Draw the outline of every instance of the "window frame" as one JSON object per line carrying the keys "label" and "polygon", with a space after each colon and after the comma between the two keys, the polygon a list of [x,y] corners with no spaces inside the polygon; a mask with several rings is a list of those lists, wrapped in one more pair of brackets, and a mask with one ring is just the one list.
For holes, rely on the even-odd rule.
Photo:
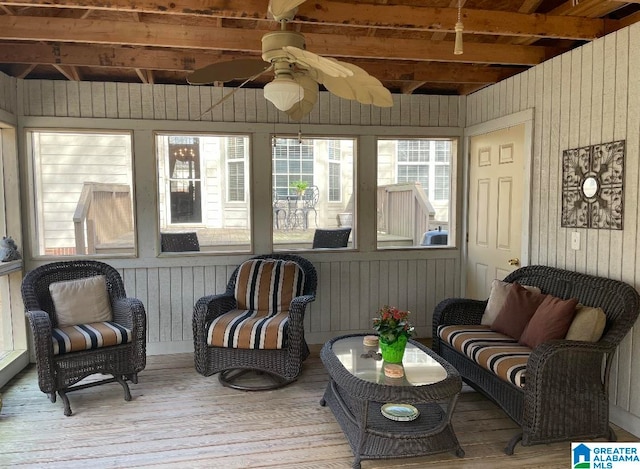
{"label": "window frame", "polygon": [[[376,135],[376,185],[380,185],[380,141],[392,142],[416,140],[422,140],[432,142],[434,151],[429,151],[427,161],[423,163],[417,162],[400,162],[398,146],[395,146],[396,160],[391,165],[396,172],[401,164],[406,166],[419,165],[428,165],[429,169],[434,168],[429,175],[429,181],[433,183],[424,191],[431,203],[447,202],[448,245],[428,245],[394,246],[382,247],[378,235],[376,241],[376,251],[411,249],[456,248],[455,235],[456,230],[458,208],[456,206],[458,185],[457,176],[459,171],[457,167],[460,163],[460,146],[463,140],[463,134],[438,135],[434,133],[434,135],[420,136],[406,134],[401,136],[383,135]],[[441,166],[448,166],[449,199],[435,199],[436,173],[435,168]],[[437,157],[437,144],[440,141],[449,143],[449,162],[436,161]],[[379,235],[379,219],[376,219],[376,231]],[[393,180],[398,183],[397,174],[393,176]],[[376,204],[379,203],[376,196]]]}
{"label": "window frame", "polygon": [[[138,257],[137,217],[135,200],[136,200],[136,183],[135,169],[136,165],[134,133],[133,129],[70,126],[65,128],[53,127],[30,126],[23,129],[27,166],[27,176],[29,183],[27,194],[27,198],[31,207],[28,219],[31,256],[35,259],[52,260],[64,260],[74,256],[84,259],[117,258],[134,258]],[[84,254],[55,254],[39,253],[44,248],[44,240],[42,235],[44,231],[43,222],[39,216],[40,210],[38,198],[39,194],[38,189],[41,175],[40,168],[40,162],[36,161],[35,154],[34,142],[32,137],[34,133],[53,134],[82,134],[105,135],[127,135],[129,143],[129,153],[130,159],[129,163],[130,181],[129,191],[131,196],[132,212],[133,249],[129,252],[92,253]]]}
{"label": "window frame", "polygon": [[[253,252],[253,204],[251,198],[252,159],[251,154],[253,134],[248,131],[244,133],[217,131],[183,131],[174,129],[153,131],[155,174],[155,181],[157,188],[157,202],[154,208],[158,214],[157,221],[158,255],[162,257],[180,255],[220,255],[245,254]],[[202,214],[202,223],[169,224],[171,204],[167,199],[168,190],[166,187],[168,166],[166,162],[166,144],[161,140],[177,136],[194,137],[200,140],[200,162]],[[188,252],[170,251],[160,251],[160,233],[169,227],[169,231],[196,231],[197,235],[202,230],[226,229],[224,227],[213,227],[207,211],[211,203],[215,203],[220,215],[216,221],[225,220],[225,210],[245,210],[247,214],[246,227],[238,229],[247,231],[247,243],[241,242],[237,244],[211,243],[211,237],[208,245],[199,238],[201,250]],[[244,176],[243,187],[244,201],[229,201],[229,161],[233,163],[241,162]],[[227,158],[230,138],[244,139],[245,144],[243,150],[243,158]],[[216,156],[204,147],[216,140]],[[208,176],[211,163],[217,168],[215,176]],[[160,157],[164,159],[163,168],[159,168]],[[161,202],[160,191],[164,185],[164,195]],[[160,170],[163,174],[163,181],[160,180]],[[209,193],[212,187],[216,188],[215,192]]]}

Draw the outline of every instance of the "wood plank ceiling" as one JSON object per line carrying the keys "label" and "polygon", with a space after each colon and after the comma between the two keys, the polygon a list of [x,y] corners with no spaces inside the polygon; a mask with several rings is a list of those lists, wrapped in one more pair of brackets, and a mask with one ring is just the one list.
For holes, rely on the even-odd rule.
{"label": "wood plank ceiling", "polygon": [[[300,6],[296,16],[287,27],[305,34],[308,51],[357,64],[377,78],[393,92],[431,94],[466,94],[501,80],[566,51],[640,20],[640,1],[574,0],[341,0],[310,0]],[[18,78],[185,84],[188,72],[215,62],[247,57],[260,58],[261,36],[280,27],[267,13],[268,0],[176,0],[166,3],[153,0],[0,0],[0,71]],[[458,13],[458,1],[462,5],[461,16],[464,27],[464,54],[454,56],[454,28]],[[261,87],[272,78],[265,75],[246,86]],[[240,81],[225,86],[237,86]]]}

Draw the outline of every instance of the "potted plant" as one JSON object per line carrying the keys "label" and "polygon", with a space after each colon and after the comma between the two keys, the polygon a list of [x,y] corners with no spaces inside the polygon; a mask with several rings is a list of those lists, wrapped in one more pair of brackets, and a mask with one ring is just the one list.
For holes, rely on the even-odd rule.
{"label": "potted plant", "polygon": [[309,183],[306,181],[300,180],[296,180],[298,181],[293,181],[290,186],[292,188],[295,190],[296,194],[299,198],[304,194],[305,190],[309,187]]}
{"label": "potted plant", "polygon": [[401,363],[406,345],[409,338],[413,335],[414,329],[408,319],[410,312],[399,310],[398,308],[385,305],[377,312],[377,316],[373,320],[373,328],[378,332],[381,353],[384,360],[391,363]]}

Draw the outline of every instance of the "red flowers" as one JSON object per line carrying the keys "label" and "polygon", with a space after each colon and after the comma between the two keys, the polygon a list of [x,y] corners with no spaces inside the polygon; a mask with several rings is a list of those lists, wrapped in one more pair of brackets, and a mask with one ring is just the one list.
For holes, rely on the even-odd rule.
{"label": "red flowers", "polygon": [[377,331],[380,338],[387,343],[393,343],[401,334],[409,337],[413,334],[414,328],[411,324],[408,319],[410,312],[400,310],[396,307],[391,307],[385,304],[378,312],[378,316],[373,319],[373,328]]}

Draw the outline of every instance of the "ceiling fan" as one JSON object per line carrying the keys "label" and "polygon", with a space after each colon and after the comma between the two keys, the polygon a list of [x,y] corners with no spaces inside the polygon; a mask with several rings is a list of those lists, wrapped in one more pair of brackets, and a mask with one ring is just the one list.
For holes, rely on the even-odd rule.
{"label": "ceiling fan", "polygon": [[[389,107],[393,105],[391,94],[377,79],[358,66],[327,57],[321,56],[306,50],[305,37],[300,33],[286,29],[287,22],[293,19],[299,6],[307,0],[270,0],[268,10],[272,17],[281,24],[281,30],[267,33],[262,38],[262,59],[241,59],[215,63],[195,71],[186,78],[189,84],[206,84],[241,79],[246,79],[236,90],[265,73],[273,71],[276,77],[264,87],[264,97],[295,120],[300,120],[310,112],[317,100],[319,83],[323,85],[328,91],[342,98],[382,107]],[[228,94],[215,104],[212,108],[230,96],[233,92]]]}

